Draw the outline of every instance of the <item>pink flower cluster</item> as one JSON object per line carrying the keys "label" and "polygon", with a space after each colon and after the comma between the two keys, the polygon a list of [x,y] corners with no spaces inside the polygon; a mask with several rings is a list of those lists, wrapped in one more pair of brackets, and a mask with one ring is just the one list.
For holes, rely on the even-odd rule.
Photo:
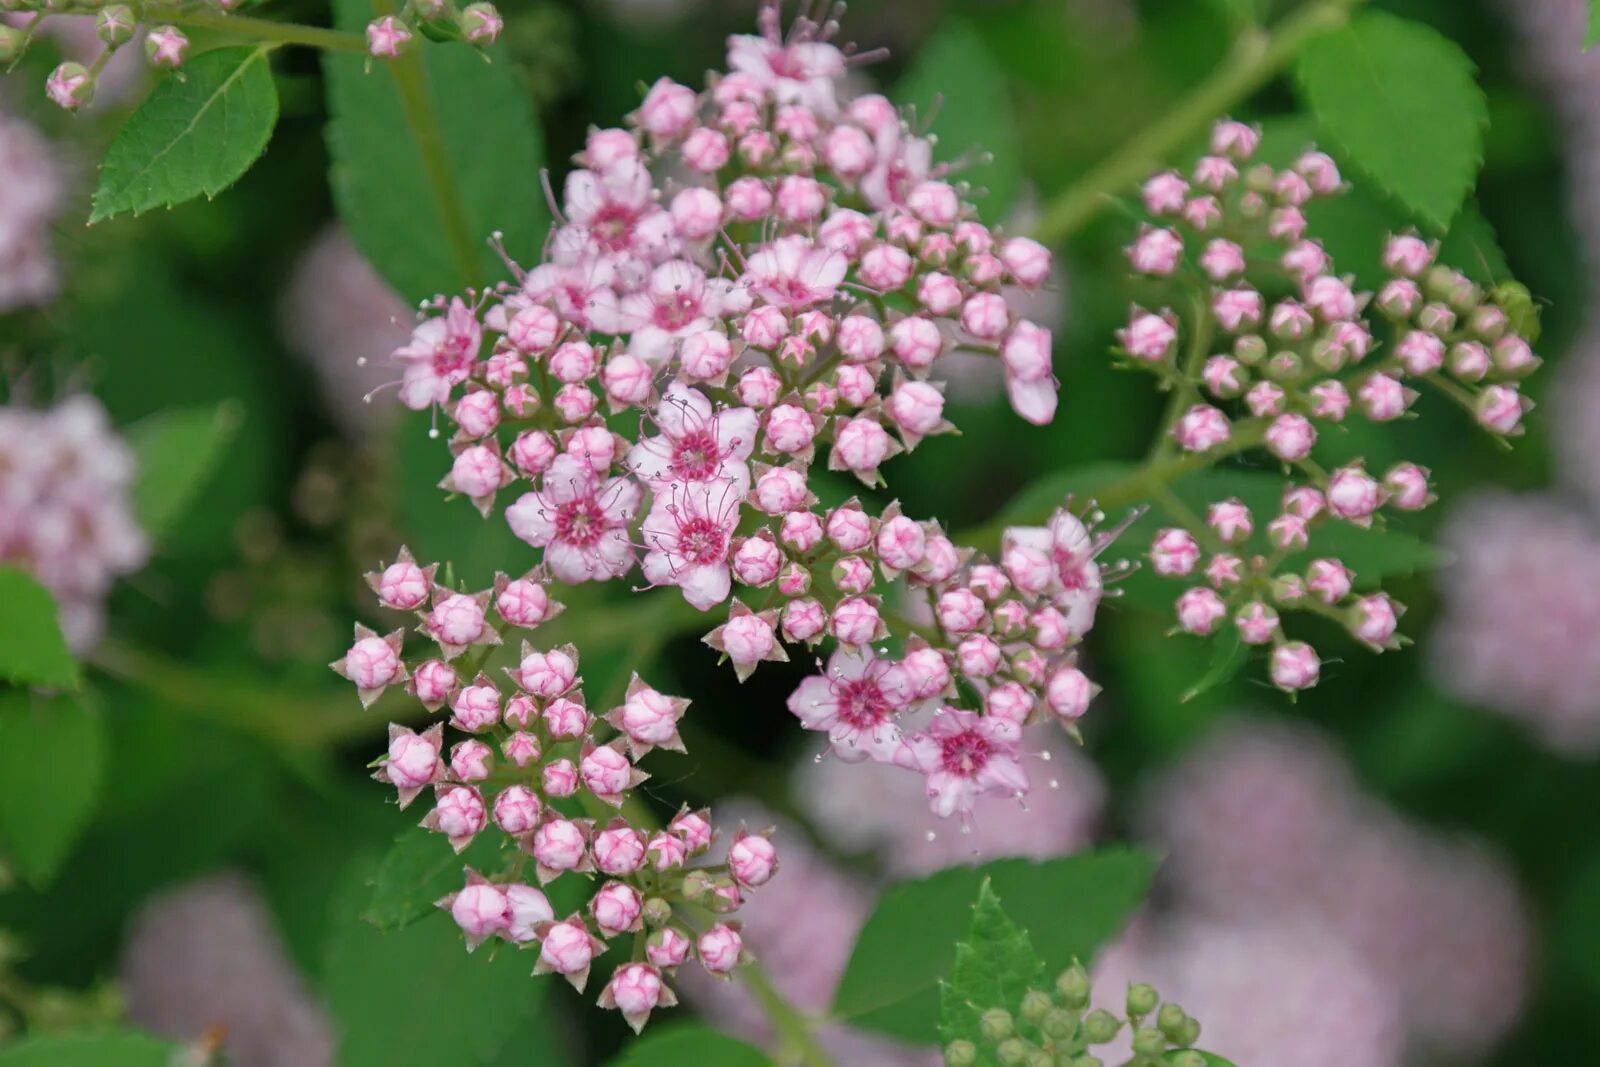
{"label": "pink flower cluster", "polygon": [[[420,732],[394,723],[374,777],[396,789],[402,809],[429,790],[434,804],[420,825],[445,836],[459,853],[481,833],[497,832],[510,841],[514,858],[503,874],[490,878],[468,868],[465,887],[440,902],[464,932],[469,950],[491,937],[538,950],[536,973],[559,972],[581,990],[608,940],[627,935],[648,935],[644,957],[616,969],[600,1000],[640,1029],[652,1010],[677,1002],[664,980],[693,955],[713,975],[726,976],[741,960],[739,924],[721,920],[695,935],[675,919],[672,904],[691,903],[721,916],[738,909],[748,891],[770,880],[778,858],[767,835],[737,831],[720,866],[687,866],[712,846],[714,833],[706,812],[684,810],[662,831],[636,826],[621,813],[625,799],[647,776],[635,763],[655,747],[683,751],[677,725],[689,701],[660,693],[635,675],[621,705],[599,716],[586,707],[576,648],[535,649],[526,639],[502,682],[483,671],[489,653],[513,630],[532,631],[561,611],[541,577],[498,578],[492,590],[457,592],[436,583],[437,565],[421,566],[404,549],[395,561],[367,578],[385,608],[413,614],[437,653],[405,662],[403,628],[381,635],[357,625],[355,643],[333,668],[355,684],[364,703],[371,703],[389,686],[401,686],[429,712],[448,716]],[[558,919],[540,887],[570,872],[602,879],[583,911]],[[531,858],[538,887],[522,879],[522,868]],[[618,812],[603,822],[573,812]],[[446,725],[462,737],[446,748]]]}
{"label": "pink flower cluster", "polygon": [[79,394],[43,411],[15,405],[0,407],[0,564],[19,565],[50,590],[57,603],[62,630],[71,648],[83,652],[95,643],[103,625],[102,604],[116,578],[139,570],[148,556],[148,542],[132,517],[130,494],[135,472],[131,450],[113,431],[102,407],[94,398]]}
{"label": "pink flower cluster", "polygon": [[496,41],[504,28],[503,18],[493,4],[482,0],[465,5],[459,10],[444,0],[425,0],[408,6],[398,15],[386,15],[372,21],[365,30],[369,55],[380,58],[395,58],[409,47],[419,33],[436,40],[461,40],[478,47],[487,47]]}
{"label": "pink flower cluster", "polygon": [[58,167],[49,146],[33,127],[0,111],[0,188],[7,190],[0,202],[0,312],[47,301],[56,292],[57,272],[49,244],[50,225],[60,205],[63,186]]}
{"label": "pink flower cluster", "polygon": [[[1187,176],[1167,170],[1143,186],[1143,203],[1153,218],[1127,252],[1135,272],[1204,298],[1203,309],[1185,328],[1173,310],[1135,308],[1117,340],[1125,362],[1154,374],[1180,398],[1170,431],[1177,449],[1220,457],[1260,446],[1299,477],[1287,486],[1276,514],[1255,516],[1238,499],[1213,502],[1204,527],[1163,529],[1149,552],[1160,575],[1204,578],[1177,600],[1178,624],[1189,633],[1208,635],[1230,618],[1245,644],[1270,646],[1274,683],[1291,692],[1316,684],[1321,660],[1309,645],[1282,636],[1278,608],[1308,610],[1335,617],[1372,648],[1392,647],[1399,608],[1383,595],[1352,597],[1350,569],[1335,557],[1311,558],[1308,565],[1283,566],[1288,559],[1310,555],[1318,526],[1331,522],[1370,526],[1384,509],[1405,512],[1431,503],[1427,470],[1407,462],[1373,474],[1359,460],[1327,473],[1309,460],[1321,428],[1342,423],[1351,412],[1379,424],[1407,416],[1419,394],[1413,385],[1425,381],[1470,408],[1479,424],[1497,436],[1517,435],[1527,406],[1517,383],[1538,366],[1507,293],[1487,294],[1463,274],[1434,262],[1437,248],[1414,235],[1391,236],[1382,257],[1390,278],[1376,294],[1355,291],[1349,277],[1339,276],[1321,243],[1307,235],[1306,203],[1344,188],[1336,166],[1328,156],[1310,149],[1284,171],[1251,162],[1260,141],[1257,129],[1227,120],[1214,128],[1210,150]],[[1271,267],[1255,267],[1245,250],[1270,249]],[[1382,329],[1363,316],[1375,308]]]}

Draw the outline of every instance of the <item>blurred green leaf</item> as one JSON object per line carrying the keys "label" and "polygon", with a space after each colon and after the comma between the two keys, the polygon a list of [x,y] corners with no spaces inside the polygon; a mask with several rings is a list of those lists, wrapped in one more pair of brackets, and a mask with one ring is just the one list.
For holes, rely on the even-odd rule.
{"label": "blurred green leaf", "polygon": [[761,1050],[699,1023],[683,1023],[659,1027],[653,1024],[640,1039],[631,1041],[620,1055],[610,1061],[610,1067],[769,1067],[772,1062]]}
{"label": "blurred green leaf", "polygon": [[1357,14],[1345,28],[1313,38],[1304,46],[1297,63],[1297,78],[1308,105],[1330,137],[1357,166],[1426,221],[1445,229],[1473,186],[1482,158],[1483,129],[1487,119],[1487,100],[1475,81],[1473,63],[1452,40],[1419,23],[1376,11]]}
{"label": "blurred green leaf", "polygon": [[[505,272],[484,242],[500,230],[510,253],[530,259],[537,256],[549,220],[538,175],[544,163],[542,139],[522,86],[504,49],[490,49],[490,63],[475,48],[419,42],[414,54],[369,68],[367,56],[324,53],[330,120],[327,133],[332,162],[331,183],[338,212],[355,243],[376,269],[409,301],[484,284]],[[371,0],[336,0],[337,27],[360,34],[377,13]],[[413,130],[402,102],[401,80],[414,64],[420,67],[421,91],[413,103],[425,117],[422,129]],[[467,276],[459,241],[470,242],[473,259],[471,276]],[[459,224],[466,232],[453,239],[451,228]]]}
{"label": "blurred green leaf", "polygon": [[100,785],[105,753],[104,728],[97,713],[74,697],[60,696],[49,698],[17,690],[0,691],[0,834],[10,858],[27,881],[38,888],[51,882],[93,813]]}
{"label": "blurred green leaf", "polygon": [[142,1034],[126,1032],[122,1033],[86,1034],[28,1037],[0,1051],[0,1067],[172,1067],[178,1052],[173,1043]]}
{"label": "blurred green leaf", "polygon": [[457,855],[442,835],[414,828],[399,835],[385,856],[373,879],[371,897],[362,918],[379,929],[388,931],[401,929],[436,912],[436,901],[462,886],[464,866],[492,874],[497,845],[491,835],[482,835],[462,854]]}
{"label": "blurred green leaf", "polygon": [[1205,1052],[1200,1053],[1210,1067],[1236,1067],[1232,1062],[1214,1054]]}
{"label": "blurred green leaf", "polygon": [[127,438],[137,457],[137,479],[133,493],[134,511],[139,524],[151,539],[159,541],[184,514],[213,477],[243,418],[238,403],[226,401],[210,406],[164,411],[149,417],[128,429]]}
{"label": "blurred green leaf", "polygon": [[57,606],[49,592],[29,574],[14,566],[2,566],[0,570],[0,680],[19,686],[35,686],[58,689],[76,689],[81,680],[79,664],[66,645],[61,631]]}
{"label": "blurred green leaf", "polygon": [[1180,702],[1186,703],[1229,681],[1238,674],[1248,660],[1249,650],[1241,640],[1237,629],[1231,627],[1217,637],[1213,646],[1211,663],[1206,672],[1181,695]]}
{"label": "blurred green leaf", "polygon": [[127,121],[110,145],[102,167],[89,222],[93,223],[126,212],[139,213],[157,206],[171,207],[200,195],[212,197],[235,182],[260,157],[271,137],[278,115],[278,101],[268,59],[272,46],[216,48],[187,60],[182,70],[163,79]]}
{"label": "blurred green leaf", "polygon": [[442,913],[397,931],[380,931],[355,915],[372,858],[363,856],[351,862],[350,880],[338,905],[347,918],[335,926],[325,953],[323,992],[342,1039],[338,1061],[342,1067],[392,1067],[396,1064],[468,1064],[489,1060],[542,1004],[554,978],[530,976],[534,957],[508,944],[490,942],[469,955],[457,927]]}
{"label": "blurred green leaf", "polygon": [[1029,988],[1043,989],[1044,964],[1033,948],[1027,933],[1016,926],[1005,912],[988,879],[981,882],[967,937],[955,946],[955,960],[949,978],[940,983],[941,1018],[939,1032],[942,1044],[965,1039],[978,1048],[978,1063],[985,1067],[999,1067],[993,1043],[984,1037],[979,1022],[985,1011],[996,1008],[1015,1013]]}
{"label": "blurred green leaf", "polygon": [[1097,949],[1124,926],[1145,897],[1157,863],[1152,855],[1136,849],[1109,848],[1043,862],[1016,859],[944,870],[922,879],[897,884],[885,889],[861,932],[835,995],[833,1013],[853,1025],[924,1044],[938,1026],[940,1011],[938,983],[952,971],[951,946],[966,934],[972,905],[984,880],[989,878],[1014,921],[1032,931],[1036,948],[1048,966],[1066,968],[1074,959],[1091,960]]}
{"label": "blurred green leaf", "polygon": [[960,177],[988,191],[978,202],[980,214],[990,225],[1004,221],[1022,185],[1022,153],[1006,82],[1006,72],[987,48],[981,35],[963,19],[946,21],[923,45],[891,95],[898,104],[917,107],[919,116],[934,116],[928,130],[937,137],[933,155],[942,162],[953,162],[978,149],[993,158],[988,165],[961,172]]}
{"label": "blurred green leaf", "polygon": [[1584,49],[1587,50],[1593,47],[1596,43],[1600,43],[1600,0],[1588,0],[1588,14],[1587,29],[1584,41]]}

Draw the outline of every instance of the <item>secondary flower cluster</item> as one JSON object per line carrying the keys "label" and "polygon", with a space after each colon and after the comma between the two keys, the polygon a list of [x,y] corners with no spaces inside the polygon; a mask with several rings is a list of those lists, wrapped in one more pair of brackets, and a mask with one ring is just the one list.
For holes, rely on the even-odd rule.
{"label": "secondary flower cluster", "polygon": [[[511,630],[531,631],[561,612],[541,578],[498,578],[492,591],[459,592],[436,583],[437,565],[420,566],[404,549],[393,563],[367,577],[381,604],[393,611],[416,613],[418,632],[437,646],[437,654],[405,662],[403,627],[382,636],[358,625],[353,645],[333,668],[356,685],[363,702],[371,704],[388,686],[402,686],[430,713],[448,714],[421,732],[392,723],[387,754],[376,761],[375,779],[395,787],[402,809],[429,790],[434,804],[420,825],[445,836],[459,853],[481,833],[497,832],[508,841],[510,858],[493,878],[468,868],[464,888],[440,901],[463,931],[469,951],[490,937],[538,949],[535,973],[561,973],[579,990],[610,939],[632,934],[641,951],[615,971],[599,1002],[619,1010],[637,1030],[653,1009],[677,1002],[663,980],[693,956],[712,975],[725,976],[741,961],[739,925],[719,918],[738,909],[744,894],[772,877],[777,852],[766,836],[739,829],[722,864],[690,868],[687,863],[710,849],[714,835],[707,812],[681,811],[665,830],[651,831],[623,815],[624,800],[647,776],[635,763],[655,747],[684,750],[677,726],[689,701],[661,694],[635,675],[621,705],[599,716],[585,706],[577,650],[571,646],[537,650],[524,639],[519,657],[499,682],[484,670],[489,654]],[[558,919],[540,887],[570,872],[602,880],[583,911]],[[686,904],[720,917],[696,937],[673,910]],[[537,887],[521,873],[531,858]],[[446,748],[446,725],[462,736]],[[602,821],[581,815],[616,810]]]}
{"label": "secondary flower cluster", "polygon": [[1069,1067],[1102,1062],[1090,1054],[1091,1047],[1111,1044],[1122,1034],[1132,1043],[1129,1067],[1161,1064],[1170,1067],[1203,1067],[1211,1060],[1191,1047],[1198,1041],[1202,1026],[1176,1003],[1163,1003],[1157,990],[1144,982],[1127,985],[1124,1019],[1103,1008],[1090,1008],[1092,990],[1088,973],[1076,963],[1057,977],[1052,992],[1028,988],[1017,1004],[980,1006],[979,1026],[984,1047],[964,1038],[952,1042],[943,1049],[946,1067],[969,1067],[990,1063],[1028,1067]]}
{"label": "secondary flower cluster", "polygon": [[132,453],[111,428],[103,408],[91,397],[79,394],[43,411],[12,405],[0,407],[0,564],[18,565],[49,589],[57,603],[63,634],[74,649],[82,652],[94,644],[102,628],[102,603],[115,579],[142,567],[149,547],[131,512],[130,491],[135,472]]}
{"label": "secondary flower cluster", "polygon": [[[1393,647],[1398,607],[1383,596],[1352,597],[1350,569],[1331,555],[1305,561],[1319,527],[1329,522],[1370,526],[1383,510],[1412,511],[1432,503],[1427,470],[1404,461],[1376,474],[1357,461],[1326,473],[1310,459],[1320,432],[1354,413],[1380,424],[1408,415],[1423,380],[1469,408],[1480,425],[1501,437],[1519,434],[1527,402],[1516,383],[1539,364],[1521,331],[1528,325],[1517,287],[1503,286],[1488,294],[1464,275],[1434,262],[1437,246],[1411,234],[1390,237],[1382,262],[1390,276],[1374,297],[1338,274],[1323,244],[1307,235],[1306,204],[1344,189],[1330,157],[1307,150],[1286,170],[1252,162],[1261,134],[1253,127],[1226,120],[1215,127],[1210,148],[1187,177],[1173,170],[1154,175],[1143,186],[1144,206],[1154,218],[1127,251],[1134,271],[1196,299],[1187,326],[1170,307],[1152,311],[1136,306],[1117,340],[1126,362],[1154,373],[1177,397],[1170,432],[1175,449],[1220,457],[1260,446],[1296,474],[1275,514],[1258,516],[1236,498],[1212,502],[1205,525],[1161,530],[1149,554],[1158,574],[1205,578],[1177,600],[1178,621],[1186,632],[1209,635],[1229,616],[1245,644],[1272,646],[1272,678],[1282,689],[1297,690],[1316,684],[1320,659],[1307,643],[1286,640],[1279,626],[1278,608],[1310,610],[1334,616],[1372,648]],[[1383,325],[1377,335],[1364,313],[1375,308]]]}
{"label": "secondary flower cluster", "polygon": [[477,47],[487,47],[496,41],[503,29],[503,20],[494,4],[480,0],[468,4],[458,10],[452,0],[420,0],[406,4],[401,14],[381,16],[366,27],[367,50],[373,57],[394,58],[407,49],[418,35],[437,41],[464,41]]}
{"label": "secondary flower cluster", "polygon": [[50,226],[61,203],[63,185],[58,165],[47,143],[31,125],[0,112],[0,188],[5,188],[5,196],[0,198],[0,312],[45,302],[55,294],[58,273],[50,249]]}

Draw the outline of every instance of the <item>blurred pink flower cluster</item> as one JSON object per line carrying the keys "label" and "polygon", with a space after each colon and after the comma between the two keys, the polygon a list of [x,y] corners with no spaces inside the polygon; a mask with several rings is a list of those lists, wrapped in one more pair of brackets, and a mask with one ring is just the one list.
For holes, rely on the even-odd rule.
{"label": "blurred pink flower cluster", "polygon": [[1485,1053],[1515,1025],[1525,999],[1531,934],[1517,882],[1499,860],[1473,843],[1449,838],[1410,822],[1359,789],[1348,766],[1328,741],[1309,726],[1242,721],[1223,725],[1154,785],[1142,820],[1149,839],[1166,851],[1164,910],[1146,916],[1102,966],[1097,988],[1109,997],[1125,978],[1153,983],[1205,1022],[1205,1046],[1238,1062],[1310,1067],[1354,1063],[1377,1067],[1440,1058],[1465,1061]]}
{"label": "blurred pink flower cluster", "polygon": [[63,198],[63,178],[49,145],[30,124],[0,112],[0,187],[6,191],[0,198],[0,313],[49,301],[57,289],[57,271],[50,247],[50,228]]}
{"label": "blurred pink flower cluster", "polygon": [[84,652],[97,641],[103,626],[103,602],[115,580],[141,568],[150,549],[132,514],[131,493],[135,471],[132,452],[112,428],[101,405],[90,396],[78,394],[42,411],[15,404],[0,407],[0,562],[19,565],[50,590],[58,606],[62,630],[71,648]]}

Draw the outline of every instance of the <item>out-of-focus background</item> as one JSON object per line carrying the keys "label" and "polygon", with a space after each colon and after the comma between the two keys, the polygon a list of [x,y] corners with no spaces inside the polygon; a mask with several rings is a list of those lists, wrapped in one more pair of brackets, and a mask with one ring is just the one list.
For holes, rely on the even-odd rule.
{"label": "out-of-focus background", "polygon": [[[1059,751],[1059,784],[1026,813],[980,808],[972,835],[933,824],[910,777],[821,762],[782,704],[809,664],[768,665],[740,687],[693,632],[672,635],[640,618],[583,655],[591,692],[617,688],[631,669],[695,701],[692,756],[662,755],[649,791],[662,805],[727,799],[733,816],[786,828],[782,876],[747,909],[750,944],[799,1005],[825,1008],[876,884],[978,857],[1058,855],[1100,840],[1144,840],[1168,855],[1151,906],[1099,967],[1107,984],[1151,979],[1208,1025],[1206,1044],[1246,1067],[1576,1064],[1600,1044],[1600,516],[1600,58],[1582,51],[1583,0],[1384,0],[1373,5],[1422,20],[1458,42],[1476,62],[1491,115],[1471,246],[1485,271],[1526,284],[1544,310],[1530,435],[1508,452],[1442,402],[1382,431],[1353,426],[1334,453],[1430,466],[1443,502],[1411,521],[1452,553],[1450,565],[1396,586],[1416,647],[1375,657],[1329,631],[1322,684],[1291,705],[1253,671],[1186,704],[1177,698],[1207,668],[1209,649],[1167,634],[1170,621],[1107,601],[1088,648],[1104,691],[1085,724],[1085,752]],[[327,667],[348,645],[350,621],[375,615],[360,575],[403,542],[478,582],[531,561],[509,532],[435,489],[444,447],[384,394],[365,404],[410,316],[332,221],[319,64],[308,52],[280,57],[281,123],[265,159],[217,201],[84,228],[94,165],[145,75],[134,69],[80,117],[57,112],[35,91],[55,59],[84,45],[66,32],[48,39],[0,89],[0,382],[8,405],[45,408],[87,391],[120,429],[170,406],[231,399],[238,431],[201,504],[104,603],[93,589],[67,607],[68,631],[101,670],[107,770],[89,829],[46,892],[12,873],[0,897],[0,1019],[44,1030],[125,1011],[142,1026],[189,1039],[222,1022],[233,1064],[598,1063],[622,1043],[621,1024],[562,987],[538,1002],[512,979],[520,960],[467,958],[442,919],[387,942],[359,922],[362,885],[404,819],[363,768],[381,749],[383,704],[368,715]],[[1289,0],[853,0],[844,36],[893,53],[855,76],[917,109],[950,160],[966,154],[987,220],[1024,231],[1036,207],[1171,107],[1224,59],[1240,11],[1270,16]],[[1106,349],[1131,300],[1120,251],[1135,223],[1113,208],[1070,242],[1033,317],[1055,327],[1062,409],[1042,431],[1016,420],[989,368],[977,365],[951,385],[963,436],[936,438],[886,468],[906,511],[960,530],[984,521],[1032,478],[1064,466],[1140,455],[1158,414],[1147,379],[1111,370]],[[613,125],[661,73],[694,85],[753,16],[744,0],[506,0],[507,38],[543,130],[555,186],[590,124]],[[759,1034],[759,1015],[730,986],[688,988],[686,1002],[734,1031]],[[1312,138],[1289,85],[1277,83],[1237,116]],[[843,1064],[927,1062],[843,1032],[829,1036]],[[1370,189],[1353,194],[1371,227],[1405,225],[1404,216]],[[467,1038],[394,1022],[454,1012],[475,1020]],[[25,445],[0,432],[0,490]],[[623,611],[614,601],[577,594],[568,615]],[[273,13],[317,22],[323,5],[286,0]]]}

